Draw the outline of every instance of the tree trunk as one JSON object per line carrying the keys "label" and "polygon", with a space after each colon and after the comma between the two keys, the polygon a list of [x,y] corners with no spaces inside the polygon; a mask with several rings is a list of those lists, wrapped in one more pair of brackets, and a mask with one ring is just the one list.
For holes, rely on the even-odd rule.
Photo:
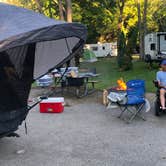
{"label": "tree trunk", "polygon": [[117,47],[118,53],[117,60],[119,68],[122,69],[123,65],[123,58],[125,54],[125,38],[124,34],[122,30],[123,24],[123,10],[125,2],[124,0],[119,0],[118,2],[118,6],[120,14],[119,16],[118,23],[118,28],[117,43]]}
{"label": "tree trunk", "polygon": [[66,0],[66,8],[67,18],[67,22],[72,22],[72,4],[71,0]]}
{"label": "tree trunk", "polygon": [[58,0],[59,11],[60,19],[61,20],[65,20],[64,17],[63,7],[62,0]]}
{"label": "tree trunk", "polygon": [[142,24],[143,28],[142,27],[143,32],[142,39],[142,56],[144,60],[145,58],[145,44],[144,39],[147,32],[147,14],[148,0],[144,0],[144,5],[143,16],[143,20]]}
{"label": "tree trunk", "polygon": [[137,5],[138,19],[138,25],[139,39],[139,50],[141,60],[143,57],[143,50],[142,46],[143,44],[142,43],[143,39],[142,41],[143,36],[142,25],[141,10],[140,0],[137,0]]}
{"label": "tree trunk", "polygon": [[118,55],[119,57],[122,56],[121,53],[121,40],[122,34],[121,36],[123,24],[123,15],[124,1],[123,0],[119,0],[118,5],[120,13],[118,21],[118,36],[117,43],[118,51]]}
{"label": "tree trunk", "polygon": [[40,1],[41,0],[35,0],[35,2],[38,8],[39,13],[43,13],[42,9],[42,5]]}
{"label": "tree trunk", "polygon": [[144,0],[144,6],[143,19],[144,35],[146,35],[147,31],[147,12],[148,4],[148,0]]}
{"label": "tree trunk", "polygon": [[53,16],[51,8],[52,8],[52,0],[49,0],[49,7],[48,5],[49,13],[49,17],[52,18]]}
{"label": "tree trunk", "polygon": [[141,9],[140,0],[137,0],[137,4],[138,18],[138,22],[139,34],[139,38],[140,54],[140,58],[143,59],[145,58],[144,51],[145,48],[144,43],[144,38],[147,32],[147,27],[146,22],[147,12],[148,0],[144,0],[144,5],[143,14],[143,18],[141,18]]}

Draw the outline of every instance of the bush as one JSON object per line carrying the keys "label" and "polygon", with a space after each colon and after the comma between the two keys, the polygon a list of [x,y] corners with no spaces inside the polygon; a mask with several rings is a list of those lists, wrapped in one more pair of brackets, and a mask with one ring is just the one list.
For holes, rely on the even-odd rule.
{"label": "bush", "polygon": [[123,57],[119,57],[119,66],[121,71],[126,71],[132,69],[132,58],[130,56],[124,55]]}

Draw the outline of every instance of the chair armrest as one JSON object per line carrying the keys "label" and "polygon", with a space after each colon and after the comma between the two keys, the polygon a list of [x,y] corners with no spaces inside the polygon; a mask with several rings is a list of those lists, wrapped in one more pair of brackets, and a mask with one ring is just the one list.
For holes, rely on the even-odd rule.
{"label": "chair armrest", "polygon": [[153,80],[153,82],[156,88],[160,89],[163,88],[165,89],[165,87],[158,84],[160,83],[156,80]]}
{"label": "chair armrest", "polygon": [[159,86],[159,82],[157,80],[153,80],[153,82],[155,86],[155,87],[160,88],[162,87]]}

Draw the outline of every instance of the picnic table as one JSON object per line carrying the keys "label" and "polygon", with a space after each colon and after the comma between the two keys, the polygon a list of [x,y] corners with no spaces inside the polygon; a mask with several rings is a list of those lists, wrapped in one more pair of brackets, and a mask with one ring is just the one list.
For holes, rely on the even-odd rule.
{"label": "picnic table", "polygon": [[[60,70],[57,70],[57,69],[52,72],[53,76],[54,76],[55,80],[59,80],[56,78],[64,77],[62,78],[61,79],[61,90],[63,94],[64,89],[67,89],[69,93],[70,88],[71,89],[73,94],[73,91],[77,97],[80,98],[88,95],[89,94],[93,93],[95,90],[95,84],[99,82],[93,78],[95,78],[101,75],[96,73],[96,69],[93,68],[93,71],[92,69],[89,71],[81,69],[78,70],[78,67],[68,67],[66,71],[66,68],[60,68]],[[73,87],[75,88],[75,91],[72,90],[72,86]]]}
{"label": "picnic table", "polygon": [[[71,76],[66,77],[67,79],[67,86],[70,87],[75,87],[76,89],[76,96],[80,98],[88,95],[89,94],[93,93],[95,90],[95,84],[99,82],[97,80],[93,80],[93,78],[97,77],[101,74],[95,74],[91,72],[87,72],[85,73],[79,73],[77,77],[69,77]],[[90,89],[89,87],[89,83],[90,84],[92,85]]]}
{"label": "picnic table", "polygon": [[[82,73],[77,73],[77,76],[73,77],[69,74],[64,75],[63,79],[62,77],[61,85],[62,93],[64,90],[64,88],[67,88],[69,92],[70,87],[74,87],[75,89],[75,93],[76,97],[80,98],[88,95],[89,94],[93,93],[95,90],[95,84],[99,82],[98,81],[93,79],[94,78],[99,76],[101,74],[97,74],[92,72],[80,72]],[[53,76],[55,77],[55,79],[60,77],[63,75],[57,74]],[[89,87],[89,84],[91,84],[91,87]]]}

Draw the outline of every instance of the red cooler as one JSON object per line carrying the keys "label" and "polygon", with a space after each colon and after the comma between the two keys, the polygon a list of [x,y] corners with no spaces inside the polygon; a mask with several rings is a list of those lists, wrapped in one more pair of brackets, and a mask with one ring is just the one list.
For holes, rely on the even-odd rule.
{"label": "red cooler", "polygon": [[53,98],[44,99],[44,100],[40,102],[40,112],[43,113],[59,113],[63,112],[64,108],[64,98],[62,97],[55,98],[51,97]]}

